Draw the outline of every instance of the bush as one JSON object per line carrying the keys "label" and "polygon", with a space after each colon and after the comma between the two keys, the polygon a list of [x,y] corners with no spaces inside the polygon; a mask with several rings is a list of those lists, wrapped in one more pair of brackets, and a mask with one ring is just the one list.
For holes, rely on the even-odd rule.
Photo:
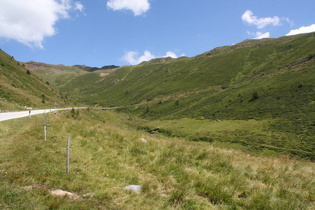
{"label": "bush", "polygon": [[42,94],[41,98],[42,96],[42,103],[46,104],[45,103],[46,98],[44,94]]}
{"label": "bush", "polygon": [[255,91],[254,93],[253,91],[252,97],[250,101],[251,103],[251,101],[255,101],[255,100],[259,99],[259,95],[257,91]]}
{"label": "bush", "polygon": [[71,117],[75,119],[77,119],[78,118],[80,114],[79,110],[78,108],[76,112],[74,108],[72,108],[71,111]]}

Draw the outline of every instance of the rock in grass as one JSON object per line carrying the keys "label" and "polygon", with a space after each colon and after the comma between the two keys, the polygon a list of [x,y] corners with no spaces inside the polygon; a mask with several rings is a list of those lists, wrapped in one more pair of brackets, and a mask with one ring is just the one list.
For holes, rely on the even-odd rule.
{"label": "rock in grass", "polygon": [[71,199],[75,200],[79,198],[79,196],[75,193],[73,193],[61,190],[62,189],[57,189],[55,190],[51,190],[50,193],[55,196],[65,197],[65,196],[70,198]]}
{"label": "rock in grass", "polygon": [[140,193],[141,190],[141,186],[139,185],[130,185],[128,186],[123,189],[132,191],[136,193]]}
{"label": "rock in grass", "polygon": [[145,143],[149,142],[144,138],[140,138],[139,140],[144,143]]}

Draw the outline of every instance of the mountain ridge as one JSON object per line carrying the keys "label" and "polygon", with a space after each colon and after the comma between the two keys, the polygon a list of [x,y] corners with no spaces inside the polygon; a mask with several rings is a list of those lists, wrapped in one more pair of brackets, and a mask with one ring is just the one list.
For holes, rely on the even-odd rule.
{"label": "mountain ridge", "polygon": [[[288,68],[292,68],[292,64],[308,58],[309,54],[314,54],[310,48],[306,46],[306,53],[300,53],[296,56],[297,53],[288,53],[289,50],[293,50],[288,42],[296,40],[300,41],[303,37],[307,37],[312,40],[312,34],[275,39],[257,40],[249,40],[245,41],[245,47],[240,47],[244,42],[231,46],[220,47],[191,58],[187,58],[169,59],[165,62],[164,58],[160,59],[154,59],[152,63],[148,62],[135,66],[126,66],[118,68],[115,73],[102,80],[109,92],[117,92],[113,87],[121,89],[120,96],[125,98],[129,95],[123,95],[123,91],[124,87],[130,87],[127,93],[131,93],[133,87],[138,93],[140,88],[136,85],[149,79],[147,87],[152,84],[164,86],[164,92],[169,87],[175,87],[174,83],[180,83],[175,90],[181,92],[182,88],[191,90],[199,86],[204,89],[208,86],[209,82],[220,87],[226,87],[251,78],[256,78],[265,75],[269,75],[284,71]],[[132,100],[136,98],[136,92],[130,100],[134,103],[138,103],[144,100],[146,95],[152,95],[147,97],[148,100],[154,95],[159,95],[160,90],[144,92],[140,94],[138,100]],[[125,105],[117,100],[115,100],[116,105]],[[274,49],[274,44],[279,45],[278,49]],[[205,55],[210,52],[216,52],[209,56]],[[190,88],[184,88],[191,82]],[[71,90],[71,83],[66,87]],[[218,78],[210,78],[215,74]],[[135,75],[135,78],[131,78],[131,75]],[[230,55],[231,59],[226,62]],[[271,44],[261,44],[271,42]],[[133,80],[128,83],[129,79]],[[280,59],[280,52],[282,57]],[[105,95],[106,90],[103,91]],[[262,54],[261,49],[264,51]],[[80,87],[86,89],[88,88]]]}

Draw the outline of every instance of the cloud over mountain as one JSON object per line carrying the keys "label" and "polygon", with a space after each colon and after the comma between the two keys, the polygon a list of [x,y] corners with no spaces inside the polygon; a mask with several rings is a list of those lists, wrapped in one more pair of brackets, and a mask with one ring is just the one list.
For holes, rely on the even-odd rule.
{"label": "cloud over mountain", "polygon": [[288,18],[283,17],[281,18],[277,16],[271,17],[259,17],[255,16],[253,12],[251,10],[247,10],[242,14],[241,18],[243,22],[249,25],[251,25],[257,28],[260,31],[252,32],[247,32],[247,34],[255,36],[255,39],[269,38],[270,36],[270,32],[263,31],[263,29],[267,28],[267,26],[277,27],[282,25],[283,22],[286,22],[290,24],[291,25],[293,25],[293,22]]}
{"label": "cloud over mountain", "polygon": [[270,32],[268,32],[264,33],[259,31],[252,33],[254,32],[249,32],[248,30],[247,34],[255,37],[253,38],[256,39],[270,38]]}
{"label": "cloud over mountain", "polygon": [[292,30],[287,34],[286,34],[287,36],[299,34],[303,33],[307,33],[314,32],[315,30],[315,24],[313,24],[309,26],[303,26],[297,29]]}
{"label": "cloud over mountain", "polygon": [[254,13],[250,10],[248,10],[244,13],[243,13],[242,17],[241,17],[244,22],[249,24],[257,26],[258,29],[262,29],[266,27],[268,25],[279,26],[281,22],[281,19],[277,16],[271,17],[259,18],[256,16],[254,16]]}
{"label": "cloud over mountain", "polygon": [[[144,61],[148,61],[152,59],[157,58],[157,56],[153,55],[150,51],[146,50],[145,50],[143,54],[144,55],[138,55],[140,54],[136,51],[132,51],[126,52],[124,56],[121,58],[122,60],[127,62],[132,65],[136,65]],[[178,57],[175,52],[169,51],[163,56],[160,57],[165,57],[178,58]],[[181,54],[181,56],[184,56],[186,54]]]}
{"label": "cloud over mountain", "polygon": [[141,63],[141,62],[150,60],[154,58],[155,58],[155,56],[151,54],[151,52],[147,50],[145,51],[144,51],[143,55],[140,55],[139,57],[139,53],[135,51],[131,51],[127,52],[126,53],[121,59],[127,62],[132,65],[135,65]]}
{"label": "cloud over mountain", "polygon": [[84,8],[80,2],[74,2],[71,0],[22,0],[24,1],[16,0],[0,0],[0,37],[7,39],[12,39],[31,47],[43,48],[43,40],[47,37],[55,35],[56,33],[55,25],[58,20],[62,19],[69,18],[69,12],[76,10],[82,12]]}

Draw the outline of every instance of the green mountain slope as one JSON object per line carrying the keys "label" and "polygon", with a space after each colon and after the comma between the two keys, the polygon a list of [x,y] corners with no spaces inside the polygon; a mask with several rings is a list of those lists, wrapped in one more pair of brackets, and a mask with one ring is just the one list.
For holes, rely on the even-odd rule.
{"label": "green mountain slope", "polygon": [[[47,64],[38,62],[30,61],[31,62],[24,63],[25,67],[36,75],[43,80],[47,81],[51,85],[57,89],[61,89],[77,77],[88,73],[89,72],[98,72],[102,77],[114,71],[118,66],[111,65],[109,66],[104,66],[100,68],[94,67],[89,67],[84,65],[66,66],[61,64],[59,65]],[[81,98],[79,93],[76,89],[71,91],[71,95],[67,94],[68,91],[61,91],[60,93],[62,97],[72,101],[75,103]]]}
{"label": "green mountain slope", "polygon": [[63,105],[66,103],[59,97],[59,92],[49,85],[49,82],[43,81],[41,80],[35,75],[30,71],[26,69],[24,64],[19,62],[15,60],[13,56],[10,56],[1,50],[0,51],[0,109],[9,110],[14,110],[23,108],[28,107],[35,107],[39,108],[46,107],[52,107],[56,101],[59,105]]}
{"label": "green mountain slope", "polygon": [[[120,106],[122,111],[135,114],[153,120],[168,120],[188,118],[230,122],[233,126],[237,123],[245,123],[249,120],[261,121],[264,126],[258,125],[251,127],[251,130],[238,129],[226,130],[206,130],[200,131],[196,128],[192,130],[189,126],[192,122],[177,128],[162,121],[148,126],[156,126],[169,135],[187,136],[193,140],[236,142],[257,149],[265,148],[295,156],[315,158],[315,51],[315,33],[294,36],[282,37],[277,39],[247,40],[236,45],[217,48],[192,58],[164,59],[151,60],[136,66],[124,66],[103,77],[96,72],[79,76],[66,85],[61,89],[69,94],[80,96],[79,101],[88,104],[98,104],[102,106]],[[179,132],[183,130],[191,130],[191,133]]]}
{"label": "green mountain slope", "polygon": [[65,84],[70,81],[77,76],[80,75],[87,73],[84,69],[79,67],[80,66],[75,66],[55,65],[42,63],[32,61],[25,63],[25,67],[32,72],[37,75],[44,80],[49,82],[52,86],[59,87]]}
{"label": "green mountain slope", "polygon": [[[268,85],[256,86],[261,82],[266,80],[271,80],[269,85],[275,86],[274,89],[280,88],[275,92],[282,92],[281,87],[288,91],[294,83],[290,78],[296,82],[298,87],[304,83],[304,89],[311,80],[312,68],[314,66],[315,50],[315,35],[314,33],[296,36],[284,37],[276,39],[252,40],[248,40],[232,46],[221,47],[192,58],[185,57],[177,59],[161,59],[145,62],[139,65],[122,67],[117,70],[113,73],[103,77],[98,73],[85,74],[76,78],[62,88],[65,91],[71,92],[76,89],[80,91],[82,98],[82,102],[91,104],[96,103],[104,105],[127,105],[140,103],[144,101],[157,101],[166,102],[172,100],[187,100],[195,106],[196,101],[228,95],[226,91],[233,94],[237,88],[241,88],[243,93],[243,100],[249,101],[252,93],[258,91],[263,96]],[[187,101],[184,106],[187,108]]]}

